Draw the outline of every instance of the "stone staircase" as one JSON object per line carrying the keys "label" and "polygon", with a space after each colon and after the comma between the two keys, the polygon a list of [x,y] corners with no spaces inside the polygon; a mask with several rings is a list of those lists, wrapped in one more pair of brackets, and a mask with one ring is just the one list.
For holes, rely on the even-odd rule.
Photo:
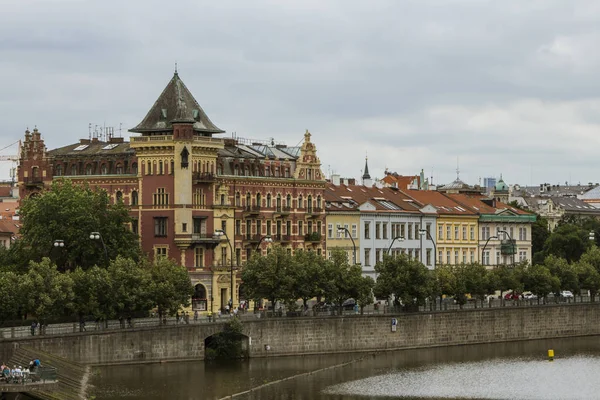
{"label": "stone staircase", "polygon": [[19,346],[15,351],[8,364],[9,365],[20,365],[24,367],[28,366],[31,360],[37,358],[41,361],[42,366],[49,366],[57,369],[58,381],[58,389],[52,392],[44,391],[40,391],[27,393],[27,395],[33,398],[43,400],[74,400],[87,399],[87,383],[90,371],[90,367],[79,364],[43,351],[31,348],[27,346]]}

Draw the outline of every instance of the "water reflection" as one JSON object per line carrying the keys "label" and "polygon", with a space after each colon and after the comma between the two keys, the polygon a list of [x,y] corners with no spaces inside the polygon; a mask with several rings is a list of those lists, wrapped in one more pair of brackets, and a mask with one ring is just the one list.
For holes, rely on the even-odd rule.
{"label": "water reflection", "polygon": [[[261,388],[238,398],[242,400],[266,399],[357,400],[390,398],[415,399],[467,398],[474,399],[555,399],[600,399],[600,384],[595,383],[600,372],[600,337],[585,338],[563,339],[400,351],[375,354],[354,354],[256,359],[246,362],[223,365],[212,365],[201,362],[187,362],[98,368],[94,380],[96,400],[129,399],[216,399],[259,386],[264,383],[348,361],[360,357],[365,359],[338,369],[333,369]],[[546,351],[553,347],[557,357],[553,363],[546,361]]]}

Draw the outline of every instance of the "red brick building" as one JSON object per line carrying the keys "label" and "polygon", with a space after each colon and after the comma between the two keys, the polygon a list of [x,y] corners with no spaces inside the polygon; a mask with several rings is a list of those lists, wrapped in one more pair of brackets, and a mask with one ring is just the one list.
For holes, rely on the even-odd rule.
{"label": "red brick building", "polygon": [[[325,247],[324,234],[325,217],[323,195],[325,180],[311,135],[307,130],[301,147],[288,147],[281,144],[222,138],[223,131],[212,122],[176,72],[143,120],[129,131],[140,135],[130,137],[130,143],[116,137],[83,139],[78,143],[47,151],[40,131],[25,132],[18,173],[18,185],[21,198],[48,187],[54,179],[69,179],[106,189],[114,201],[122,201],[131,207],[132,229],[139,234],[143,251],[152,256],[169,256],[187,267],[196,290],[194,305],[199,310],[216,310],[232,298],[234,305],[239,303],[239,279],[234,279],[234,293],[231,297],[230,267],[242,265],[259,246],[265,251],[267,244],[262,238],[268,236],[291,252],[297,249],[309,249],[322,253]],[[223,230],[228,238],[214,236],[216,230]]]}

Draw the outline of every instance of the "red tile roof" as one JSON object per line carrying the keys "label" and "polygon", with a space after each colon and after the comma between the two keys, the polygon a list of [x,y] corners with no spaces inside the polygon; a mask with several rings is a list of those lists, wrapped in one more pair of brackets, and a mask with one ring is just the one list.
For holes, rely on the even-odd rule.
{"label": "red tile roof", "polygon": [[[328,211],[347,211],[351,209],[357,210],[359,206],[367,202],[373,205],[377,209],[373,212],[402,212],[419,213],[420,206],[414,202],[411,198],[401,191],[390,188],[386,188],[368,187],[360,185],[339,185],[327,184],[324,196],[325,200],[333,206],[329,207]],[[343,203],[352,203],[353,207],[344,209],[344,205],[335,209],[332,204],[338,204],[343,205]]]}
{"label": "red tile roof", "polygon": [[428,190],[408,190],[403,193],[405,193],[423,206],[430,205],[434,206],[440,215],[476,215],[476,213],[470,209],[463,206],[441,192]]}
{"label": "red tile roof", "polygon": [[19,220],[15,221],[11,219],[0,219],[0,234],[11,234],[11,236],[18,236],[20,227],[19,222]]}
{"label": "red tile roof", "polygon": [[518,215],[529,215],[530,213],[499,201],[494,201],[495,206],[492,206],[482,201],[488,198],[483,195],[451,194],[446,194],[459,203],[479,214],[496,214],[500,211],[504,210],[508,210]]}
{"label": "red tile roof", "polygon": [[406,176],[398,175],[394,173],[388,173],[385,177],[381,179],[386,185],[394,186],[402,190],[408,189],[411,184],[416,180],[418,185],[420,178],[418,175],[412,176]]}

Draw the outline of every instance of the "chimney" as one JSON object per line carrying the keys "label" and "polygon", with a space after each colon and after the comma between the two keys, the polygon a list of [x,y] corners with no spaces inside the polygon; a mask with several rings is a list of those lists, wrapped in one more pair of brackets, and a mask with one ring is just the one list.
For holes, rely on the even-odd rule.
{"label": "chimney", "polygon": [[338,186],[340,185],[340,175],[336,174],[332,174],[331,176],[331,180],[333,184],[333,185]]}

